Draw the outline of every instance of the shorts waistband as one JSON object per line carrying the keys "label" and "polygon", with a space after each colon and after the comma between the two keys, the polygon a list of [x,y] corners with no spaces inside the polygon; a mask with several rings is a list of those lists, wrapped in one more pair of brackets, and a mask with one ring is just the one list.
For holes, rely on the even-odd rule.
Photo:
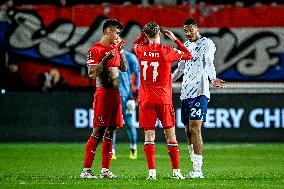
{"label": "shorts waistband", "polygon": [[115,92],[119,92],[119,89],[115,88],[98,88],[95,90],[99,92],[102,91],[103,92],[104,91]]}

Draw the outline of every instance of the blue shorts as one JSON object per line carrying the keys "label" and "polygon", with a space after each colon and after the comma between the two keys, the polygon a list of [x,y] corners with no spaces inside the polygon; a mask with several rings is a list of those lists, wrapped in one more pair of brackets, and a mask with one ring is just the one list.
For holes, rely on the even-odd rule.
{"label": "blue shorts", "polygon": [[186,124],[190,121],[188,120],[200,120],[205,122],[206,120],[207,107],[209,100],[206,96],[202,95],[195,98],[191,98],[182,100],[181,117],[183,123]]}

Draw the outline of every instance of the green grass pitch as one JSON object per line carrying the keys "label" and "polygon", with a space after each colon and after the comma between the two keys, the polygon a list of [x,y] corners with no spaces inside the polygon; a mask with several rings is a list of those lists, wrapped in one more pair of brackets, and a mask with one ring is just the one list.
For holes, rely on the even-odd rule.
{"label": "green grass pitch", "polygon": [[[284,188],[284,144],[217,144],[207,143],[204,147],[204,159],[203,170],[206,178],[197,180],[174,180],[170,179],[171,173],[170,163],[165,144],[156,144],[156,155],[157,177],[157,181],[149,181],[145,180],[148,174],[146,161],[143,150],[143,146],[140,142],[138,150],[139,160],[129,160],[129,153],[128,144],[117,144],[117,153],[118,159],[112,161],[112,171],[122,178],[115,180],[100,179],[94,180],[84,180],[79,178],[83,163],[85,144],[74,144],[72,143],[62,144],[0,144],[0,188],[83,188],[102,189],[113,188],[124,189],[128,188],[135,189],[154,189],[165,188],[175,189],[180,188],[184,189],[193,188],[269,188]],[[186,174],[191,167],[187,154],[187,146],[180,143],[181,161],[182,174]],[[100,169],[101,159],[99,146],[95,158],[95,163],[92,170],[98,175]]]}

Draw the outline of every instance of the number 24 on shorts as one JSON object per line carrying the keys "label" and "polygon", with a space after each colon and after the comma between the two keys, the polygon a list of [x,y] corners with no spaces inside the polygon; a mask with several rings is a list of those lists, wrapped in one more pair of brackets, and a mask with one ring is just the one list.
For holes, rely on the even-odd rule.
{"label": "number 24 on shorts", "polygon": [[191,117],[196,117],[196,116],[200,117],[201,115],[201,109],[198,109],[198,110],[194,108],[192,108],[191,111]]}

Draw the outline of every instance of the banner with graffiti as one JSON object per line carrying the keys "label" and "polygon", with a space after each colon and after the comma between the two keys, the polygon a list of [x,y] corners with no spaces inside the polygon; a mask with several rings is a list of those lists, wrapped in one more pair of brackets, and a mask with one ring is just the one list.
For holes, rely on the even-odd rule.
{"label": "banner with graffiti", "polygon": [[[112,6],[108,7],[100,6],[79,6],[67,8],[61,8],[53,6],[39,6],[19,7],[15,9],[8,10],[6,14],[9,21],[8,27],[3,27],[0,31],[0,40],[6,40],[1,42],[9,51],[26,56],[35,58],[35,62],[39,59],[45,59],[52,63],[78,68],[82,67],[86,64],[85,60],[86,54],[91,45],[99,40],[102,34],[102,26],[105,19],[110,18],[116,18],[122,21],[125,27],[122,34],[126,42],[125,46],[126,50],[132,51],[135,38],[141,33],[143,25],[150,21],[156,21],[164,28],[173,31],[184,42],[186,39],[182,32],[181,27],[184,20],[190,17],[195,17],[200,25],[202,35],[210,38],[216,43],[217,49],[215,59],[215,65],[218,77],[230,81],[284,81],[284,24],[282,19],[284,15],[284,6],[275,7],[275,10],[270,7],[264,7],[256,9],[252,7],[235,9],[228,16],[228,12],[232,9],[231,7],[216,9],[216,7],[192,7],[196,10],[189,9],[183,6],[174,8],[165,6],[162,10],[158,7],[150,8],[140,8],[136,6],[132,6],[127,8],[123,6]],[[162,37],[162,44],[173,44],[169,39]]]}

